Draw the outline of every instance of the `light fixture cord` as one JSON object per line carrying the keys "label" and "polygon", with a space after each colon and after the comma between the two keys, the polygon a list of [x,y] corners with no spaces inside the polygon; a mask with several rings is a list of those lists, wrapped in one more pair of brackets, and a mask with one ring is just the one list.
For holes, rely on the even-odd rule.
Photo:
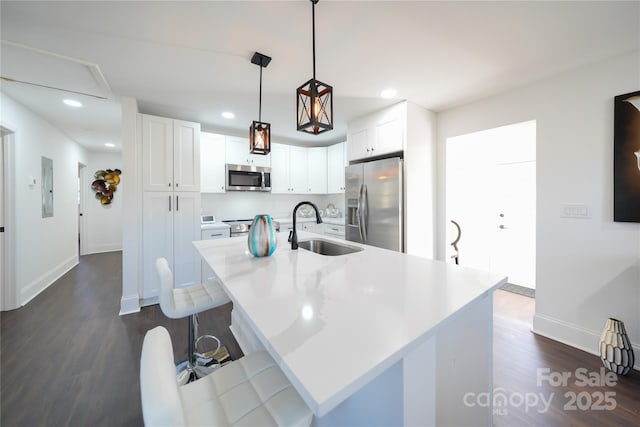
{"label": "light fixture cord", "polygon": [[260,76],[259,95],[259,120],[261,123],[261,109],[262,89],[262,64],[263,60],[261,58],[260,71]]}
{"label": "light fixture cord", "polygon": [[316,63],[315,59],[316,55],[315,50],[316,52],[315,45],[315,2],[312,0],[312,41],[313,63],[313,79],[315,83],[316,77]]}

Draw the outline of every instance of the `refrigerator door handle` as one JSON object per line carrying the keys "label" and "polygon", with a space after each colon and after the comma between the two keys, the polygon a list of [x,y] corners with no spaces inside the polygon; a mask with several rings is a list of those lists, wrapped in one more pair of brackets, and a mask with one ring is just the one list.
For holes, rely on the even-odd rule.
{"label": "refrigerator door handle", "polygon": [[366,184],[364,184],[363,198],[364,202],[363,207],[363,228],[364,240],[366,243],[368,234],[369,212],[368,189]]}
{"label": "refrigerator door handle", "polygon": [[367,239],[366,220],[366,216],[365,218],[367,208],[366,191],[366,186],[362,183],[360,187],[360,192],[358,202],[358,216],[359,230],[362,241],[362,243],[366,243]]}
{"label": "refrigerator door handle", "polygon": [[364,243],[364,239],[362,227],[363,221],[362,216],[363,204],[362,196],[363,198],[363,184],[361,184],[359,190],[358,201],[356,211],[357,215],[358,229],[361,241]]}

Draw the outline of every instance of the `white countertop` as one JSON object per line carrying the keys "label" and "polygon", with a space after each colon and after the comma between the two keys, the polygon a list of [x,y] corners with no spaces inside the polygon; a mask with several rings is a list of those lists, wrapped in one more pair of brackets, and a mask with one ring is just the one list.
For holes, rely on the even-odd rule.
{"label": "white countertop", "polygon": [[222,229],[222,230],[226,229],[230,229],[230,225],[226,223],[222,222],[216,222],[214,223],[207,223],[201,224],[201,229],[204,230],[209,230]]}
{"label": "white countertop", "polygon": [[[278,235],[277,248],[272,257],[256,258],[248,254],[246,237],[194,242],[195,246],[223,283],[224,288],[238,310],[248,319],[255,333],[275,359],[317,416],[322,416],[392,365],[436,332],[443,322],[463,307],[481,298],[505,282],[506,278],[490,273],[349,242],[349,245],[364,247],[363,251],[341,256],[323,256],[301,249],[292,251],[284,235]],[[299,241],[318,236],[299,231]],[[341,240],[323,237],[344,244]]]}

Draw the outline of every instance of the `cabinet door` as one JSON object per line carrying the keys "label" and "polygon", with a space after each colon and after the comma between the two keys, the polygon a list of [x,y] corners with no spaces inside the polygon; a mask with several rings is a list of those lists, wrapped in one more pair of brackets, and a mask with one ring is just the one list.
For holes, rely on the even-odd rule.
{"label": "cabinet door", "polygon": [[173,191],[174,182],[173,177],[173,120],[166,118],[147,115],[141,115],[142,121],[142,150],[143,162],[142,166],[143,180],[143,191]]}
{"label": "cabinet door", "polygon": [[201,132],[200,153],[201,193],[225,193],[225,169],[226,155],[225,136],[206,132]]}
{"label": "cabinet door", "polygon": [[303,147],[289,146],[290,178],[291,193],[304,194],[308,193],[308,173],[307,169],[308,165],[307,153],[307,149]]}
{"label": "cabinet door", "polygon": [[344,193],[345,182],[344,180],[345,176],[344,157],[344,147],[345,143],[340,143],[328,147],[327,166],[327,192],[331,194],[340,193]]}
{"label": "cabinet door", "polygon": [[383,123],[377,124],[375,130],[375,143],[372,149],[372,155],[378,155],[401,151],[403,148],[403,126],[399,119],[394,119]]}
{"label": "cabinet door", "polygon": [[271,149],[271,160],[272,164],[271,169],[271,177],[272,193],[291,193],[290,180],[289,146],[281,144],[272,144]]}
{"label": "cabinet door", "polygon": [[249,150],[249,139],[247,138],[232,136],[227,136],[227,163],[245,165],[269,167],[271,164],[271,155],[265,155],[251,154]]}
{"label": "cabinet door", "polygon": [[173,141],[173,146],[174,190],[179,191],[200,191],[200,124],[196,123],[174,120],[173,129],[174,136]]}
{"label": "cabinet door", "polygon": [[370,152],[368,145],[368,130],[365,128],[349,133],[348,138],[348,154],[349,152],[348,160],[355,160],[365,158],[369,156]]}
{"label": "cabinet door", "polygon": [[320,234],[324,234],[325,232],[325,225],[324,223],[318,224],[315,222],[306,222],[304,223],[303,224],[303,230],[309,232]]}
{"label": "cabinet door", "polygon": [[157,297],[159,293],[160,285],[155,263],[158,258],[162,257],[166,258],[170,266],[173,265],[173,212],[175,208],[173,192],[143,192],[143,223],[142,238],[143,246],[142,250],[143,254],[142,284],[141,295],[143,299]]}
{"label": "cabinet door", "polygon": [[312,194],[327,194],[327,147],[312,147],[307,149],[308,173],[308,192]]}
{"label": "cabinet door", "polygon": [[399,151],[403,150],[406,110],[406,103],[400,103],[383,110],[376,114],[375,125],[375,131],[374,140],[372,144],[373,155],[380,155]]}
{"label": "cabinet door", "polygon": [[201,199],[199,193],[191,192],[174,192],[175,206],[173,212],[173,228],[174,232],[173,241],[173,259],[174,287],[180,287],[189,285],[200,282],[201,276],[201,257],[193,245],[193,241],[201,239],[200,212]]}

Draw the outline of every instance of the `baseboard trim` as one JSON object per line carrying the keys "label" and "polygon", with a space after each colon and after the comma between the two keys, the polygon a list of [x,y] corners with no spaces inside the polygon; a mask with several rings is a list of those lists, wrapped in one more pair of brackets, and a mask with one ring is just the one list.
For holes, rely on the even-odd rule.
{"label": "baseboard trim", "polygon": [[20,305],[24,306],[31,301],[50,286],[57,280],[77,265],[79,262],[77,254],[74,255],[65,260],[57,266],[41,275],[29,284],[20,290]]}
{"label": "baseboard trim", "polygon": [[[600,332],[587,329],[577,325],[548,316],[536,314],[533,320],[533,326],[532,331],[537,334],[576,348],[599,357],[600,356],[598,345],[600,338]],[[632,343],[633,350],[636,356],[634,370],[640,370],[640,345]]]}
{"label": "baseboard trim", "polygon": [[122,251],[122,243],[113,243],[111,244],[97,245],[88,247],[83,255],[88,255],[102,253],[113,252],[118,251]]}
{"label": "baseboard trim", "polygon": [[140,312],[139,297],[136,293],[135,295],[123,296],[121,299],[121,308],[119,314],[121,316],[135,313]]}

